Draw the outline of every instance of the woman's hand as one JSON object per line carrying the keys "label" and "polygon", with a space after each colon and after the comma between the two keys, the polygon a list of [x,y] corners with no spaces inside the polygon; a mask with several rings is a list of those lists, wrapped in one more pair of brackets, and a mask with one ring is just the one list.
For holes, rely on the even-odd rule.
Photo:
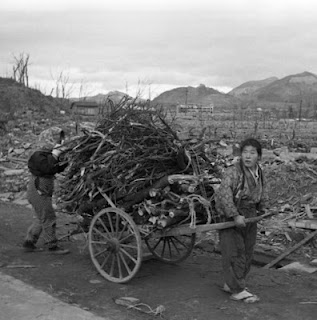
{"label": "woman's hand", "polygon": [[246,225],[245,221],[245,217],[241,215],[238,215],[234,217],[234,220],[236,227],[245,227]]}

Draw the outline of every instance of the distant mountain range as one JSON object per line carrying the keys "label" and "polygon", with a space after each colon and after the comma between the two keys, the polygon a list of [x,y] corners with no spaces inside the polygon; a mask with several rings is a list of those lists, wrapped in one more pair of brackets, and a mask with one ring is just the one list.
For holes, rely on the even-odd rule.
{"label": "distant mountain range", "polygon": [[317,76],[309,71],[297,74],[287,76],[281,79],[275,77],[271,77],[263,80],[255,81],[249,81],[240,85],[232,90],[227,94],[221,93],[211,88],[201,85],[196,88],[190,87],[182,88],[176,88],[161,94],[153,100],[153,103],[165,105],[180,104],[190,103],[205,104],[214,104],[215,111],[232,111],[238,106],[247,106],[254,109],[259,107],[269,109],[274,109],[286,110],[291,107],[295,110],[301,107],[303,112],[303,116],[310,117],[317,116]]}
{"label": "distant mountain range", "polygon": [[[260,106],[262,107],[266,105],[269,107],[276,106],[280,107],[283,104],[289,103],[294,104],[304,103],[312,105],[317,104],[317,76],[309,71],[297,74],[287,76],[281,79],[276,77],[272,77],[262,80],[254,80],[243,83],[226,94],[220,92],[212,88],[206,87],[203,83],[197,87],[179,87],[162,93],[150,102],[154,105],[160,105],[167,106],[182,104],[213,104],[216,110],[231,110],[235,107],[247,103],[250,107],[251,103],[255,107]],[[112,91],[107,94],[99,94],[95,96],[84,98],[87,100],[101,103],[105,101],[109,98],[116,102],[120,101],[125,94],[118,91]]]}
{"label": "distant mountain range", "polygon": [[[212,88],[207,87],[202,84],[197,87],[179,87],[162,93],[150,102],[152,106],[163,106],[167,108],[182,104],[201,104],[205,105],[214,104],[214,112],[233,112],[237,107],[253,109],[261,108],[280,111],[292,108],[296,115],[300,107],[303,117],[317,117],[317,75],[306,71],[301,73],[287,76],[281,79],[274,77],[261,80],[254,80],[243,83],[226,94],[220,92]],[[40,91],[26,87],[8,78],[0,78],[0,111],[6,113],[10,113],[23,108],[54,112],[66,103],[59,99],[43,95]],[[83,99],[71,99],[71,101],[85,100],[100,103],[104,103],[108,98],[112,100],[116,103],[120,101],[126,94],[119,91],[112,91],[107,94],[100,94],[93,96],[88,96]],[[144,102],[143,98],[138,100]]]}

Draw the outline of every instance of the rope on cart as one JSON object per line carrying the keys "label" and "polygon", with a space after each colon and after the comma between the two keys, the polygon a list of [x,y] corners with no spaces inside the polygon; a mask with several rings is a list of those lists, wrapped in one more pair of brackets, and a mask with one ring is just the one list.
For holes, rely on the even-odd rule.
{"label": "rope on cart", "polygon": [[187,200],[189,205],[190,215],[191,220],[189,228],[194,229],[196,228],[196,212],[194,208],[194,201],[196,200],[203,205],[206,211],[207,215],[207,222],[208,224],[211,222],[212,218],[209,208],[209,201],[207,200],[203,197],[199,195],[195,194],[194,194],[186,197]]}

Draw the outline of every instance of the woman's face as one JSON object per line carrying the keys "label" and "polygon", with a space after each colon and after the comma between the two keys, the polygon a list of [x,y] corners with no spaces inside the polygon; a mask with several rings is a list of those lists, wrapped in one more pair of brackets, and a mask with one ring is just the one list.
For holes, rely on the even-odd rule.
{"label": "woman's face", "polygon": [[243,150],[242,151],[241,157],[243,164],[247,167],[251,169],[254,169],[259,159],[259,156],[257,151],[255,147],[251,146],[245,146]]}

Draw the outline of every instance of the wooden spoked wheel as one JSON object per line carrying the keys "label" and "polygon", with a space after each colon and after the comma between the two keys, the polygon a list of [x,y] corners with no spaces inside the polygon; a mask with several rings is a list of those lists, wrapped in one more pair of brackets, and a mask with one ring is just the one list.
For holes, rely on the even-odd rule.
{"label": "wooden spoked wheel", "polygon": [[159,237],[155,236],[155,234],[147,238],[145,238],[145,242],[148,248],[153,255],[159,260],[168,263],[178,263],[186,259],[190,254],[195,244],[196,237],[195,233],[188,235],[181,235],[175,236]]}
{"label": "wooden spoked wheel", "polygon": [[142,246],[140,233],[136,225],[130,216],[123,211],[117,208],[106,208],[97,213],[92,220],[89,229],[89,249],[91,258],[96,268],[103,277],[110,281],[118,283],[123,283],[128,281],[133,278],[138,271],[142,261]]}

